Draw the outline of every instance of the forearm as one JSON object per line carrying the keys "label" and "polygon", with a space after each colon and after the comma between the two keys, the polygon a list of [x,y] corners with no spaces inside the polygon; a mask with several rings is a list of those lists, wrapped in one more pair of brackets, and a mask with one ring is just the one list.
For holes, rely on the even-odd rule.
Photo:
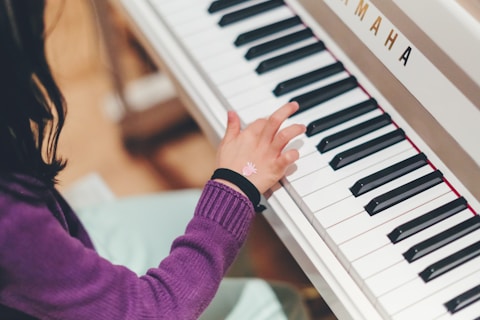
{"label": "forearm", "polygon": [[254,214],[252,205],[245,197],[219,183],[209,182],[205,188],[197,207],[194,217],[187,227],[185,234],[174,241],[170,255],[161,262],[159,267],[150,269],[147,274],[139,278],[131,271],[123,267],[113,265],[68,235],[51,213],[44,207],[24,205],[14,202],[5,206],[6,211],[0,220],[0,227],[4,231],[0,239],[1,267],[8,280],[0,288],[0,303],[44,319],[161,319],[194,319],[204,310],[213,297],[223,276],[235,258],[246,237],[249,226]]}
{"label": "forearm", "polygon": [[232,263],[246,238],[248,230],[254,214],[253,207],[247,198],[220,183],[210,181],[206,186],[198,203],[194,217],[187,227],[185,234],[174,241],[170,255],[162,261],[159,268],[149,270],[146,276],[154,278],[147,281],[153,281],[158,276],[162,276],[166,273],[173,277],[168,279],[164,277],[161,282],[167,286],[166,290],[180,293],[177,297],[171,297],[172,308],[178,317],[184,319],[197,318],[213,298],[221,280]]}

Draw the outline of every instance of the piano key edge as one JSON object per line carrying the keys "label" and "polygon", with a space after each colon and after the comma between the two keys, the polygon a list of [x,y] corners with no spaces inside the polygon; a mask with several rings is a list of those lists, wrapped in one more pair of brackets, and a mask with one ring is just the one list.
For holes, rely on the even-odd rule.
{"label": "piano key edge", "polygon": [[383,319],[350,275],[307,219],[305,215],[282,186],[278,184],[265,195],[268,204],[267,209],[262,213],[290,252],[302,268],[307,276],[339,319]]}

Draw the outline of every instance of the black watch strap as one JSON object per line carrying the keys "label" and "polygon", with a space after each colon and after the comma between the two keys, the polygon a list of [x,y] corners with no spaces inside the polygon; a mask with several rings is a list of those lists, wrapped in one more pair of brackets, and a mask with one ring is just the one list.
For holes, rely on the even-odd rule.
{"label": "black watch strap", "polygon": [[261,195],[257,188],[246,178],[242,175],[232,170],[224,168],[220,168],[215,170],[211,178],[212,179],[222,179],[230,182],[234,184],[242,190],[252,203],[254,207],[256,212],[263,212],[266,208],[264,205],[260,204]]}

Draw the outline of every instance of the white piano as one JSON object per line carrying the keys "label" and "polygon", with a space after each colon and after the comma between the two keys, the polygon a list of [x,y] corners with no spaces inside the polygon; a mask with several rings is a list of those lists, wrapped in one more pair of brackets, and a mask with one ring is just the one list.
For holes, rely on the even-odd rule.
{"label": "white piano", "polygon": [[322,0],[115,0],[130,20],[152,56],[171,75],[191,113],[214,145],[224,134],[227,110],[237,110],[244,124],[268,115],[287,101],[298,100],[302,110],[287,121],[305,123],[308,133],[291,143],[300,150],[301,159],[265,197],[268,208],[264,215],[339,319],[474,319],[480,317],[480,198],[480,5],[478,1]]}

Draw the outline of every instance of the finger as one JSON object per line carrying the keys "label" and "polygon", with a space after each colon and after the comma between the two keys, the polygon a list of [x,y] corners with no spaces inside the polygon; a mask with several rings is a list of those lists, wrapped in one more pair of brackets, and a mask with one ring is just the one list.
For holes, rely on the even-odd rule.
{"label": "finger", "polygon": [[229,111],[227,115],[227,126],[223,141],[227,142],[231,140],[236,137],[239,133],[241,128],[240,121],[238,115],[233,111]]}
{"label": "finger", "polygon": [[268,121],[265,126],[262,133],[262,138],[266,139],[267,143],[271,142],[277,132],[284,121],[295,112],[298,110],[299,106],[297,102],[291,102],[284,105],[272,114],[268,119]]}
{"label": "finger", "polygon": [[267,119],[261,118],[256,120],[248,126],[246,130],[250,131],[253,135],[259,136],[262,132],[267,122]]}
{"label": "finger", "polygon": [[294,149],[290,149],[282,154],[277,160],[277,165],[285,172],[288,166],[292,165],[293,163],[299,159],[299,154],[298,150]]}
{"label": "finger", "polygon": [[300,124],[294,124],[280,130],[275,137],[272,143],[272,146],[273,150],[277,150],[278,152],[284,149],[287,144],[294,138],[306,132],[306,128],[304,125]]}

